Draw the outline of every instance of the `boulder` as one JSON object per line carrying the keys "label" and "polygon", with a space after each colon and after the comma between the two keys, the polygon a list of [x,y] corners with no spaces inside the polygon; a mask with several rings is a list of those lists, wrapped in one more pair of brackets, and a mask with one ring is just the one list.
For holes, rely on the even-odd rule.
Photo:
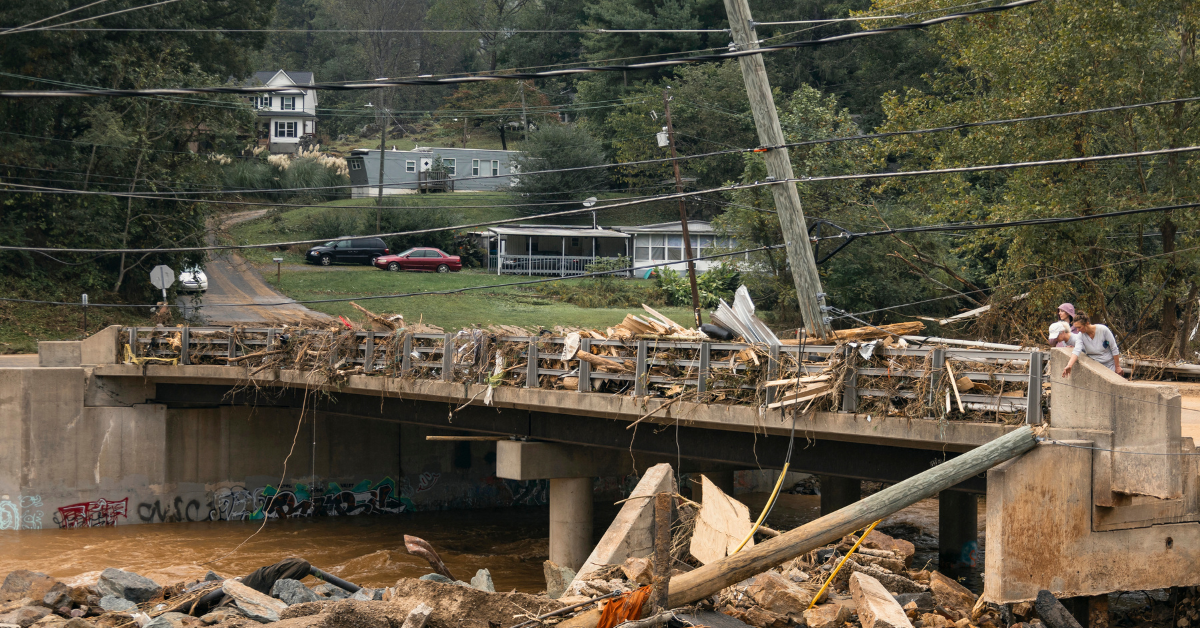
{"label": "boulder", "polygon": [[976,602],[976,596],[955,580],[938,572],[932,572],[930,578],[930,588],[937,603],[945,608],[961,610],[969,615]]}
{"label": "boulder", "polygon": [[552,561],[546,560],[543,564],[547,587],[547,596],[551,599],[557,599],[565,593],[567,588],[576,575],[574,571],[568,567],[563,567],[558,565]]}
{"label": "boulder", "polygon": [[[334,585],[326,583],[322,583],[312,589],[313,592],[325,599],[343,599],[348,598],[350,594],[343,589]],[[429,574],[432,576],[438,574]],[[426,575],[423,579],[427,577]]]}
{"label": "boulder", "polygon": [[271,590],[271,596],[279,599],[289,606],[295,604],[318,601],[320,597],[300,581],[292,579],[280,579],[275,582]]}
{"label": "boulder", "polygon": [[922,624],[922,628],[948,628],[955,624],[941,615],[934,613],[925,613],[920,616],[920,620]]}
{"label": "boulder", "polygon": [[70,595],[70,588],[60,582],[56,582],[47,592],[42,599],[43,605],[49,608],[54,609],[64,606],[71,606],[73,601]]}
{"label": "boulder", "polygon": [[211,570],[205,574],[204,581],[208,582],[215,581],[222,581],[225,579]]}
{"label": "boulder", "polygon": [[38,601],[42,600],[46,594],[58,581],[46,574],[27,570],[16,570],[9,573],[0,587],[0,601],[5,602],[28,598]]}
{"label": "boulder", "polygon": [[629,557],[621,566],[621,570],[628,580],[636,583],[640,585],[646,585],[651,584],[653,577],[653,563],[651,558],[645,557]]}
{"label": "boulder", "polygon": [[851,558],[838,576],[838,582],[846,582],[852,573],[863,573],[877,580],[889,591],[895,593],[917,593],[924,592],[928,589],[919,583],[875,566],[867,565],[860,565]]}
{"label": "boulder", "polygon": [[74,586],[76,587],[70,587],[68,594],[75,606],[88,604],[88,597],[94,595],[94,593],[86,587]]}
{"label": "boulder", "polygon": [[443,575],[435,573],[431,573],[420,577],[419,579],[422,580],[436,582],[446,584],[452,584],[455,582],[453,580]]}
{"label": "boulder", "polygon": [[16,600],[0,603],[0,615],[4,614],[25,606],[35,606],[36,604],[34,599],[30,598],[22,598]]}
{"label": "boulder", "polygon": [[484,591],[491,592],[495,592],[495,587],[489,571],[487,568],[478,570],[475,576],[471,579],[470,584],[475,588]]}
{"label": "boulder", "polygon": [[61,616],[52,613],[40,619],[33,624],[30,628],[60,628],[66,624],[68,620]]}
{"label": "boulder", "polygon": [[148,602],[160,593],[161,587],[152,580],[138,574],[113,568],[107,568],[101,574],[96,587],[101,596],[110,595],[138,603]]}
{"label": "boulder", "polygon": [[267,623],[279,621],[279,614],[287,608],[286,604],[281,601],[264,594],[234,580],[226,580],[223,584],[223,589],[234,601],[238,609],[249,618],[262,623]]}
{"label": "boulder", "polygon": [[802,617],[804,612],[812,601],[812,593],[799,587],[790,580],[775,571],[769,571],[761,574],[746,588],[746,592],[757,604],[770,611],[795,619]]}
{"label": "boulder", "polygon": [[912,628],[912,624],[903,609],[878,580],[864,573],[856,572],[850,576],[849,586],[862,628]]}
{"label": "boulder", "polygon": [[28,628],[38,621],[51,613],[50,609],[40,606],[24,606],[0,616],[0,624],[14,624],[22,628]]}
{"label": "boulder", "polygon": [[167,612],[157,617],[153,618],[151,622],[141,628],[186,628],[199,622],[194,618],[184,613],[172,612]]}
{"label": "boulder", "polygon": [[817,606],[804,611],[803,616],[808,628],[840,628],[844,622],[848,621],[851,613],[847,607],[837,603],[830,603]]}
{"label": "boulder", "polygon": [[900,539],[896,539],[877,530],[873,530],[863,541],[862,546],[872,549],[878,549],[891,551],[897,554],[906,565],[911,564],[912,557],[915,553],[915,547],[913,543]]}
{"label": "boulder", "polygon": [[136,604],[123,598],[111,595],[106,595],[100,599],[98,606],[106,612],[135,612],[138,608]]}
{"label": "boulder", "polygon": [[893,596],[902,607],[906,607],[910,603],[915,603],[917,608],[922,611],[927,611],[931,612],[934,608],[935,602],[933,595],[929,592],[922,592],[918,593],[900,593]]}
{"label": "boulder", "polygon": [[752,607],[747,609],[727,607],[724,612],[727,615],[757,628],[788,628],[791,623],[786,616],[758,607]]}

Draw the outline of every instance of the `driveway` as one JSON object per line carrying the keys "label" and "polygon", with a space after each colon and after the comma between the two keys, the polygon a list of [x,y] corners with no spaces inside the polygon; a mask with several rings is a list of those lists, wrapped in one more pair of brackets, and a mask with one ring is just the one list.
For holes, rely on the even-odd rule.
{"label": "driveway", "polygon": [[[198,318],[203,324],[217,326],[308,324],[325,325],[334,321],[328,315],[309,309],[278,292],[239,254],[233,251],[212,252],[204,269],[209,281],[208,291],[200,296],[198,307],[195,298],[184,294],[179,297],[179,304],[189,309],[194,308],[192,316]],[[226,215],[212,226],[208,239],[211,244],[216,242],[215,231],[223,230],[235,224],[260,217],[265,214],[265,209]],[[265,305],[280,302],[284,305]]]}

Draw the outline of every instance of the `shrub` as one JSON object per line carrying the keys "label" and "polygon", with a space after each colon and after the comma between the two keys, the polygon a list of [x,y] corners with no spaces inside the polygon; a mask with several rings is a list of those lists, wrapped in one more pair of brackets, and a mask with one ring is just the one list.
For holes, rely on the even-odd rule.
{"label": "shrub", "polygon": [[[732,300],[733,294],[741,280],[741,274],[733,265],[721,264],[710,269],[697,277],[697,290],[701,308],[716,308],[720,299]],[[681,274],[670,268],[663,268],[656,271],[655,276],[656,284],[663,293],[668,303],[672,305],[688,307],[692,304],[690,281],[686,275]]]}
{"label": "shrub", "polygon": [[366,223],[363,210],[338,208],[329,208],[314,213],[303,221],[304,230],[312,235],[313,239],[331,239],[362,234]]}

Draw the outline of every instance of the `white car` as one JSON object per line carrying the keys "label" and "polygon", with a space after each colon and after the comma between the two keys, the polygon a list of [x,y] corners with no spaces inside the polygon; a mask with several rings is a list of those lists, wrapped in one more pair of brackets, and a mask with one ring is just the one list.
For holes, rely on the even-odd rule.
{"label": "white car", "polygon": [[185,291],[202,292],[207,290],[208,286],[208,279],[204,271],[197,267],[193,266],[184,269],[180,274],[181,290]]}

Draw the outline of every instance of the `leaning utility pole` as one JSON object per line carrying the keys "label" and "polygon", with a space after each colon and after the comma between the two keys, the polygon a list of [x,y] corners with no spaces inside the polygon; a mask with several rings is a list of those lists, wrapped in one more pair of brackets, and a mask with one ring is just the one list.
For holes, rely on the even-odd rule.
{"label": "leaning utility pole", "polygon": [[[768,148],[764,153],[768,175],[779,183],[770,185],[781,225],[788,261],[794,277],[799,305],[809,336],[825,340],[831,333],[830,325],[823,310],[823,294],[815,260],[810,245],[800,199],[794,182],[790,181],[794,176],[787,150],[779,146],[785,143],[761,54],[742,56],[739,60],[761,146]],[[747,0],[724,0],[733,38],[738,50],[758,49],[758,41]]]}
{"label": "leaning utility pole", "polygon": [[[683,249],[686,260],[691,290],[693,311],[696,330],[702,325],[695,266],[689,232],[688,220],[683,197],[679,196],[678,202],[683,240]],[[679,195],[683,192],[680,171],[678,164],[669,104],[671,99],[668,92],[664,91],[665,118],[676,185],[676,191]]]}

